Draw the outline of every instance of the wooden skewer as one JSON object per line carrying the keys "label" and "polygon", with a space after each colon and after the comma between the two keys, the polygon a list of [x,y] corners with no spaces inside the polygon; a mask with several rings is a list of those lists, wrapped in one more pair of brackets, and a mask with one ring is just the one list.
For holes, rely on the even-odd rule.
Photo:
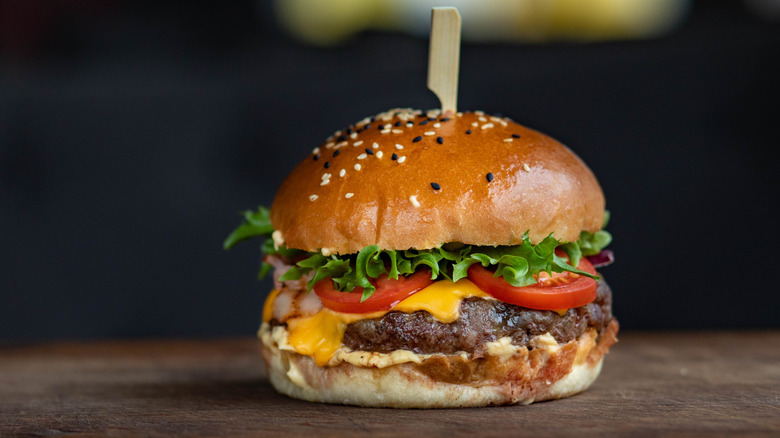
{"label": "wooden skewer", "polygon": [[456,8],[452,7],[434,7],[432,11],[427,87],[436,94],[440,101],[443,114],[448,111],[457,112],[457,101],[461,28],[461,18]]}

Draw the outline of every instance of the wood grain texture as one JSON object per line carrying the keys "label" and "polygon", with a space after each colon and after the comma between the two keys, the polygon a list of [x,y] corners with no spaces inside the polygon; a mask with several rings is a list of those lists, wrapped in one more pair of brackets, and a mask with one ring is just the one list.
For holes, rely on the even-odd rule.
{"label": "wood grain texture", "polygon": [[758,332],[626,333],[608,355],[602,375],[588,392],[567,399],[524,406],[444,410],[400,410],[370,409],[299,402],[276,394],[266,381],[259,356],[259,343],[252,339],[196,341],[125,341],[0,347],[0,436],[172,436],[399,436],[589,436],[780,436],[780,332]]}

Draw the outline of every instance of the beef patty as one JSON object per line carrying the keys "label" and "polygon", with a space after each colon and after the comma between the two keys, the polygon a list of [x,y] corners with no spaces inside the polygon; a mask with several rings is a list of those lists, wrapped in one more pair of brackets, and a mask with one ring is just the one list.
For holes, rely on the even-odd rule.
{"label": "beef patty", "polygon": [[498,301],[472,297],[462,301],[459,319],[451,323],[442,323],[425,311],[410,313],[392,311],[379,318],[354,322],[348,325],[342,341],[345,346],[353,350],[387,353],[401,349],[420,354],[442,353],[450,354],[462,351],[477,355],[485,354],[485,343],[496,341],[503,337],[510,337],[513,345],[530,347],[529,342],[535,336],[549,333],[560,343],[568,342],[583,334],[588,327],[594,327],[600,334],[613,318],[611,310],[611,290],[603,279],[598,282],[597,296],[594,301],[582,307],[569,309],[562,315],[554,311],[534,310]]}

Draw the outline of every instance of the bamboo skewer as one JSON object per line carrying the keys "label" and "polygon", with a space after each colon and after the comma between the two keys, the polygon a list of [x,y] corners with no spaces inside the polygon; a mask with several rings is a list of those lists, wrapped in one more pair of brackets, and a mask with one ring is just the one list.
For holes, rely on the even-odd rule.
{"label": "bamboo skewer", "polygon": [[432,9],[428,72],[428,88],[436,94],[440,101],[442,113],[449,111],[457,112],[457,102],[460,46],[461,28],[461,18],[456,8],[450,7],[437,7]]}

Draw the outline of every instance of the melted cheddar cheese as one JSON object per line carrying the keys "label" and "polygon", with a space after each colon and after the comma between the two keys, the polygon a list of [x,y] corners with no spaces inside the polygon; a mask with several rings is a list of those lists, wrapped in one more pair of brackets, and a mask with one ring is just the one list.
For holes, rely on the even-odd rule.
{"label": "melted cheddar cheese", "polygon": [[[342,346],[342,339],[348,324],[357,320],[378,318],[384,315],[387,311],[358,314],[336,312],[328,309],[323,309],[312,316],[295,318],[286,321],[288,334],[287,343],[295,352],[312,357],[318,366],[326,366]],[[402,301],[390,310],[411,313],[422,310],[428,312],[439,321],[450,324],[459,318],[459,308],[462,300],[471,297],[492,298],[467,279],[462,279],[457,282],[445,281],[438,281]],[[272,291],[264,306],[264,321],[270,320],[272,315],[273,301],[279,291]]]}
{"label": "melted cheddar cheese", "polygon": [[269,294],[264,304],[263,309],[262,322],[269,322],[273,317],[273,304],[276,298],[281,291],[280,289],[273,289]]}
{"label": "melted cheddar cheese", "polygon": [[446,281],[438,281],[402,301],[392,309],[406,313],[411,313],[421,310],[427,311],[435,318],[444,323],[451,323],[459,318],[459,309],[461,301],[466,298],[473,297],[492,298],[467,279],[462,279],[457,282]]}
{"label": "melted cheddar cheese", "polygon": [[298,354],[312,356],[318,366],[325,366],[338,349],[342,348],[342,338],[348,324],[363,319],[379,318],[386,312],[377,312],[365,314],[351,314],[336,312],[327,309],[323,309],[311,317],[294,318],[287,321],[289,334],[287,342]]}

